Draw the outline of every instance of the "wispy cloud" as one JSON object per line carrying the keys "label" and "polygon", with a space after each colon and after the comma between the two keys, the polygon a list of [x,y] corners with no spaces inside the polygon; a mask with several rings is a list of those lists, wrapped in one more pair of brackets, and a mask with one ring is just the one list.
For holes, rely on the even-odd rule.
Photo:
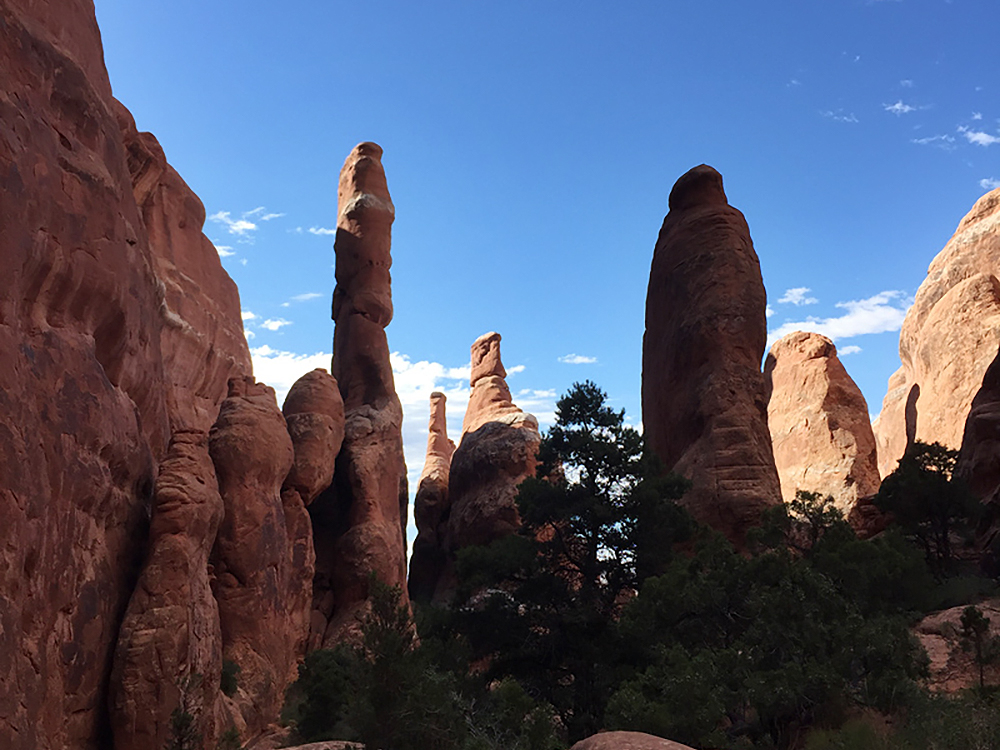
{"label": "wispy cloud", "polygon": [[983,119],[983,116],[981,112],[974,112],[970,118],[974,121],[979,121]]}
{"label": "wispy cloud", "polygon": [[231,246],[221,245],[215,245],[217,252],[220,257],[230,257],[236,254]]}
{"label": "wispy cloud", "polygon": [[841,108],[836,111],[829,110],[821,111],[820,114],[824,117],[838,122],[851,123],[858,123],[859,121],[854,113],[845,114]]}
{"label": "wispy cloud", "polygon": [[229,233],[242,237],[247,237],[249,233],[257,230],[257,225],[248,219],[250,212],[245,213],[240,219],[232,219],[230,211],[219,211],[209,217],[209,219],[222,225],[227,229]]}
{"label": "wispy cloud", "polygon": [[906,104],[901,99],[893,104],[883,104],[884,110],[898,116],[911,112],[916,111],[916,107]]}
{"label": "wispy cloud", "polygon": [[306,301],[323,297],[324,295],[320,293],[314,292],[309,292],[295,295],[290,298],[291,301],[300,302]]}
{"label": "wispy cloud", "polygon": [[291,322],[282,318],[278,318],[274,319],[268,319],[261,323],[260,327],[270,331],[276,331],[281,328],[292,324]]}
{"label": "wispy cloud", "polygon": [[1000,180],[993,178],[984,178],[978,182],[982,189],[987,190],[992,190],[1000,187]]}
{"label": "wispy cloud", "polygon": [[986,147],[1000,142],[1000,136],[995,136],[983,131],[975,131],[965,126],[959,126],[958,130],[966,139],[969,143]]}
{"label": "wispy cloud", "polygon": [[800,330],[820,333],[834,340],[898,330],[913,300],[900,291],[887,290],[866,299],[849,301],[837,303],[836,307],[845,311],[842,315],[825,318],[809,317],[802,321],[786,322],[768,334],[768,346],[789,333]]}
{"label": "wispy cloud", "polygon": [[781,304],[791,304],[797,306],[815,304],[819,301],[814,297],[808,297],[807,294],[812,290],[807,287],[788,288],[782,297],[776,301]]}
{"label": "wispy cloud", "polygon": [[597,362],[597,358],[573,353],[558,357],[558,361],[562,363],[575,365],[582,364],[592,364]]}
{"label": "wispy cloud", "polygon": [[319,227],[311,227],[307,230],[310,234],[317,235],[336,235],[336,229],[327,228]]}
{"label": "wispy cloud", "polygon": [[247,310],[241,310],[241,317],[244,322],[255,320],[257,317],[257,315],[251,311]]}
{"label": "wispy cloud", "polygon": [[775,313],[775,311],[773,307],[769,304],[767,304],[765,310],[766,319],[772,317]]}
{"label": "wispy cloud", "polygon": [[927,145],[937,147],[946,150],[954,150],[955,137],[944,133],[943,135],[927,136],[927,137],[911,139],[912,144]]}
{"label": "wispy cloud", "polygon": [[914,81],[910,79],[904,79],[900,81],[900,86],[907,88],[912,88],[914,85]]}
{"label": "wispy cloud", "polygon": [[855,345],[848,345],[843,347],[838,348],[838,354],[841,356],[845,356],[862,352],[862,347]]}
{"label": "wispy cloud", "polygon": [[268,221],[286,216],[286,213],[268,213],[260,217],[260,221]]}

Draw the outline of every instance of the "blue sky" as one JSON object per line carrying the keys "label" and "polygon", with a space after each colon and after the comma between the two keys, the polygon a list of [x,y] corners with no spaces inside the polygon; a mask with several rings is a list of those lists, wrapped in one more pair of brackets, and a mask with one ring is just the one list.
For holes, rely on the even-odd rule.
{"label": "blue sky", "polygon": [[131,109],[140,128],[156,134],[173,164],[203,200],[210,218],[204,227],[239,286],[258,377],[282,389],[311,367],[328,365],[331,342],[332,245],[338,172],[350,149],[362,139],[379,142],[397,214],[393,235],[395,319],[387,330],[406,416],[407,459],[414,479],[422,467],[429,392],[449,392],[451,435],[457,439],[467,388],[469,345],[481,333],[497,329],[516,402],[546,421],[555,400],[574,380],[593,379],[638,423],[644,302],[652,251],[674,180],[703,161],[722,171],[729,200],[747,216],[768,290],[770,330],[815,329],[832,335],[875,415],[898,360],[898,327],[929,263],[979,196],[1000,182],[1000,4],[993,0],[902,0],[635,2],[317,2],[96,0],[114,93]]}

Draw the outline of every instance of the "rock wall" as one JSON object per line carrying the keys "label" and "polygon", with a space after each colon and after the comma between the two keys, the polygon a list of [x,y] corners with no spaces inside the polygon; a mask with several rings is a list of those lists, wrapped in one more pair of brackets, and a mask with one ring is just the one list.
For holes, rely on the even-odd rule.
{"label": "rock wall", "polygon": [[406,602],[404,514],[406,486],[401,434],[402,410],[395,390],[385,330],[392,318],[390,266],[391,226],[395,215],[381,161],[382,149],[374,143],[361,143],[349,154],[340,175],[336,243],[336,285],[333,297],[334,338],[332,371],[343,397],[345,413],[345,440],[337,458],[334,485],[310,506],[316,551],[315,604],[313,642],[329,645],[357,632],[368,599],[369,575],[373,573],[389,585],[400,585]]}
{"label": "rock wall", "polygon": [[720,173],[704,164],[680,177],[669,195],[669,209],[655,246],[646,303],[646,327],[643,342],[642,397],[643,423],[647,444],[668,468],[691,479],[693,486],[681,501],[695,518],[719,530],[739,545],[747,528],[756,524],[763,509],[782,501],[772,450],[760,364],[766,343],[765,294],[758,261],[743,214],[728,204]]}
{"label": "rock wall", "polygon": [[972,493],[989,507],[982,525],[980,546],[985,549],[993,548],[1000,525],[1000,353],[987,368],[981,387],[974,397],[966,423],[959,455],[954,474],[966,483]]}
{"label": "rock wall", "polygon": [[884,477],[893,471],[910,441],[939,442],[951,448],[959,448],[972,401],[1000,343],[1000,188],[981,197],[959,225],[954,235],[931,263],[902,326],[899,344],[901,367],[889,380],[888,390],[874,426],[878,449],[880,473]]}
{"label": "rock wall", "polygon": [[413,544],[408,580],[408,589],[411,600],[425,602],[432,599],[438,581],[445,567],[447,560],[445,541],[450,504],[448,490],[451,460],[455,449],[454,442],[447,437],[446,408],[446,396],[438,391],[430,395],[430,411],[426,457],[414,500],[414,514],[418,535]]}
{"label": "rock wall", "polygon": [[840,361],[833,341],[819,334],[796,332],[783,337],[772,346],[764,365],[765,391],[768,401],[768,424],[772,441],[774,458],[785,502],[794,501],[797,489],[834,497],[835,506],[847,516],[859,498],[877,493],[880,484],[874,438],[866,402],[860,390]]}

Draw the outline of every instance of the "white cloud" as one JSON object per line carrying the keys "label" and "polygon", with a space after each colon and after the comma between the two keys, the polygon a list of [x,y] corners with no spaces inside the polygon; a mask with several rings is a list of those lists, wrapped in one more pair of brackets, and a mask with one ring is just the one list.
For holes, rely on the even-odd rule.
{"label": "white cloud", "polygon": [[852,354],[859,353],[863,350],[860,346],[854,345],[848,345],[838,349],[839,356],[846,356]]}
{"label": "white cloud", "polygon": [[525,371],[526,368],[525,365],[516,365],[505,369],[508,376],[517,374]]}
{"label": "white cloud", "polygon": [[992,190],[1000,187],[1000,180],[993,178],[985,178],[979,181],[979,184],[983,190]]}
{"label": "white cloud", "polygon": [[289,300],[298,302],[307,301],[325,296],[323,294],[314,292],[309,292],[292,296]]}
{"label": "white cloud", "polygon": [[855,114],[853,112],[845,115],[841,108],[836,111],[827,110],[819,112],[822,116],[838,122],[853,123],[858,123],[859,121]]}
{"label": "white cloud", "polygon": [[269,213],[260,217],[260,221],[268,221],[286,216],[286,213]]}
{"label": "white cloud", "polygon": [[922,145],[929,145],[938,147],[946,150],[950,150],[954,149],[954,145],[955,140],[954,136],[945,134],[943,135],[929,136],[921,138],[911,139],[911,143]]}
{"label": "white cloud", "polygon": [[796,306],[815,304],[819,301],[815,298],[805,296],[812,290],[807,287],[788,288],[785,293],[777,302],[781,304],[792,304]]}
{"label": "white cloud", "polygon": [[244,332],[245,338],[249,341],[255,338],[257,334],[253,331],[245,328]]}
{"label": "white cloud", "polygon": [[983,119],[983,117],[982,113],[978,112],[974,112],[972,115],[971,119],[974,121],[979,121]]}
{"label": "white cloud", "polygon": [[913,80],[909,79],[904,79],[900,81],[900,85],[905,88],[913,88],[914,84]]}
{"label": "white cloud", "polygon": [[241,310],[241,317],[244,322],[256,319],[258,316],[251,311],[247,310]]}
{"label": "white cloud", "polygon": [[276,331],[285,326],[292,325],[291,321],[286,320],[282,318],[275,319],[267,319],[259,326],[270,331]]}
{"label": "white cloud", "polygon": [[299,377],[316,368],[331,369],[331,354],[320,352],[313,354],[302,355],[273,349],[266,345],[252,348],[250,350],[256,381],[265,383],[275,389],[279,408],[290,388]]}
{"label": "white cloud", "polygon": [[775,312],[774,308],[769,304],[767,304],[765,310],[766,319],[767,318],[769,318],[773,316]]}
{"label": "white cloud", "polygon": [[253,216],[263,213],[266,210],[264,206],[259,206],[255,208],[242,214],[243,218],[247,218]]}
{"label": "white cloud", "polygon": [[241,260],[240,258],[240,263],[244,266],[246,266],[248,263],[248,259],[246,258],[242,258]]}
{"label": "white cloud", "polygon": [[888,104],[883,104],[884,110],[898,116],[904,114],[911,112],[916,111],[916,107],[903,103],[901,99],[895,103],[890,105]]}
{"label": "white cloud", "polygon": [[231,246],[221,245],[216,245],[215,247],[219,256],[224,258],[225,257],[230,257],[236,254]]}
{"label": "white cloud", "polygon": [[964,135],[968,142],[977,145],[986,147],[1000,142],[1000,136],[995,136],[982,131],[974,131],[964,126],[960,126],[957,131]]}
{"label": "white cloud", "polygon": [[325,228],[321,227],[310,227],[308,230],[309,233],[315,235],[336,235],[336,229]]}
{"label": "white cloud", "polygon": [[597,358],[595,357],[580,355],[574,353],[558,357],[559,362],[567,364],[592,364],[597,362]]}
{"label": "white cloud", "polygon": [[787,322],[768,334],[768,348],[781,337],[795,331],[811,331],[823,334],[834,340],[898,330],[913,299],[905,296],[903,292],[890,290],[881,292],[867,299],[849,301],[837,303],[836,307],[843,309],[845,313],[837,317],[823,318],[810,317],[803,321]]}
{"label": "white cloud", "polygon": [[219,211],[208,218],[225,226],[229,233],[242,237],[249,237],[248,233],[257,230],[257,225],[246,218],[249,214],[249,212],[239,219],[232,219],[230,212],[226,211]]}

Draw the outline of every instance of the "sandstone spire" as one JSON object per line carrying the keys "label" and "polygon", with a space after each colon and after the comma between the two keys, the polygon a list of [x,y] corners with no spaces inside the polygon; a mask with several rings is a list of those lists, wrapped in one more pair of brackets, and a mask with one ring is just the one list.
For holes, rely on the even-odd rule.
{"label": "sandstone spire", "polygon": [[794,501],[797,490],[817,492],[824,497],[830,495],[846,517],[858,499],[878,492],[879,482],[875,446],[867,405],[860,390],[840,362],[833,341],[817,333],[796,332],[787,335],[773,345],[766,359],[764,370],[766,392],[768,396],[768,421],[784,502]]}
{"label": "sandstone spire", "polygon": [[899,349],[902,365],[890,379],[880,414],[874,425],[882,477],[892,473],[910,441],[937,442],[958,449],[972,401],[1000,343],[1000,187],[981,197],[961,222],[953,236],[931,264],[901,327]]}
{"label": "sandstone spire", "polygon": [[349,154],[340,175],[336,241],[336,286],[333,297],[334,339],[332,371],[344,400],[345,436],[336,464],[334,484],[309,507],[313,519],[317,572],[315,587],[313,643],[331,644],[358,627],[368,596],[369,573],[373,573],[386,583],[402,587],[405,600],[405,470],[402,447],[402,409],[395,390],[385,329],[392,318],[390,275],[391,226],[395,215],[381,160],[382,149],[374,143],[361,143]]}
{"label": "sandstone spire", "polygon": [[429,601],[433,596],[436,585],[447,559],[444,543],[449,507],[448,487],[451,461],[456,446],[448,437],[445,411],[446,397],[443,393],[435,392],[430,395],[429,430],[425,462],[418,485],[414,503],[414,513],[418,536],[414,542],[409,571],[408,586],[411,600]]}
{"label": "sandstone spire", "polygon": [[772,453],[760,365],[766,341],[765,294],[758,261],[743,214],[728,204],[719,172],[703,164],[680,177],[670,193],[669,208],[655,247],[646,303],[646,329],[643,342],[643,421],[647,443],[667,468],[688,477],[694,484],[681,501],[697,519],[719,530],[739,545],[747,528],[756,524],[765,508],[781,501],[780,487]]}
{"label": "sandstone spire", "polygon": [[500,359],[500,334],[492,332],[479,337],[471,347],[471,393],[460,442],[452,458],[449,482],[450,514],[448,523],[451,552],[472,544],[483,544],[516,530],[520,523],[515,501],[518,483],[534,475],[540,438],[537,420],[514,405],[505,378],[506,374]]}

